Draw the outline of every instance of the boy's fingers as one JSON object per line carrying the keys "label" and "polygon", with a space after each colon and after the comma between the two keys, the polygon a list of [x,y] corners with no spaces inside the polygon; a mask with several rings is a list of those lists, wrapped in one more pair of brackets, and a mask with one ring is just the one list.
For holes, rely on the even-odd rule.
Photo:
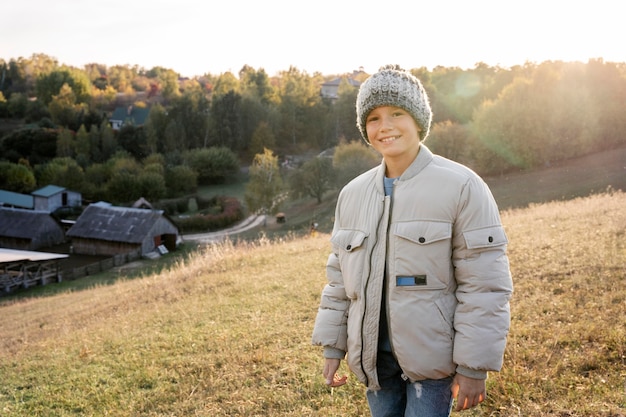
{"label": "boy's fingers", "polygon": [[345,384],[347,380],[347,375],[344,375],[340,377],[337,373],[333,377],[332,381],[327,380],[327,384],[331,386],[332,387],[337,387],[341,386]]}

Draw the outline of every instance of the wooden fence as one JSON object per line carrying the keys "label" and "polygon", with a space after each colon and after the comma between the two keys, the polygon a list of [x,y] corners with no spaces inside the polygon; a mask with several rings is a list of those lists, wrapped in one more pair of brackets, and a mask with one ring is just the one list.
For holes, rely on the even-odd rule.
{"label": "wooden fence", "polygon": [[10,293],[17,289],[24,288],[28,288],[37,285],[45,285],[55,282],[60,282],[64,280],[74,280],[109,270],[117,266],[132,262],[141,258],[141,250],[140,248],[132,252],[121,254],[90,264],[65,270],[61,269],[58,260],[42,262],[30,261],[4,264],[0,270],[0,294],[5,293]]}

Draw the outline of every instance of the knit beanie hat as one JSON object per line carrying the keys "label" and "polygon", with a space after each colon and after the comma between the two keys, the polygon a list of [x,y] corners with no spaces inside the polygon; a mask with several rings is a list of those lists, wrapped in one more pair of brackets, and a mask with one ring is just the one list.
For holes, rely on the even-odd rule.
{"label": "knit beanie hat", "polygon": [[429,132],[432,118],[432,113],[427,94],[420,81],[415,76],[396,65],[388,65],[380,68],[378,72],[374,74],[361,84],[356,101],[357,125],[365,141],[369,143],[366,130],[366,120],[369,113],[377,107],[384,106],[393,106],[402,108],[410,113],[421,129],[420,136],[421,141],[425,140]]}

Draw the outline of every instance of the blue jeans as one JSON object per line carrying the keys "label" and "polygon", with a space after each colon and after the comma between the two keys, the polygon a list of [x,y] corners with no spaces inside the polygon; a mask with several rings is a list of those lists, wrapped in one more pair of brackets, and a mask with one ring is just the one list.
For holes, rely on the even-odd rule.
{"label": "blue jeans", "polygon": [[411,383],[402,379],[402,371],[391,353],[378,351],[377,367],[381,391],[367,391],[367,398],[372,417],[446,417],[450,416],[452,405],[452,395],[451,391],[452,377],[438,380],[425,380]]}

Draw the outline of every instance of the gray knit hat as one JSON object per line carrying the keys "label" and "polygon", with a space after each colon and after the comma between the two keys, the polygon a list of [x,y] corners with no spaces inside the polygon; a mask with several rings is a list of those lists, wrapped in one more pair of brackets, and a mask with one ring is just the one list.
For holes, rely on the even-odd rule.
{"label": "gray knit hat", "polygon": [[360,87],[356,102],[357,124],[364,140],[369,143],[366,131],[366,119],[370,112],[377,107],[384,106],[393,106],[403,108],[411,114],[421,129],[420,136],[421,141],[425,140],[429,132],[432,119],[432,113],[427,94],[422,84],[415,76],[396,65],[388,65],[380,68],[378,72],[369,77]]}

